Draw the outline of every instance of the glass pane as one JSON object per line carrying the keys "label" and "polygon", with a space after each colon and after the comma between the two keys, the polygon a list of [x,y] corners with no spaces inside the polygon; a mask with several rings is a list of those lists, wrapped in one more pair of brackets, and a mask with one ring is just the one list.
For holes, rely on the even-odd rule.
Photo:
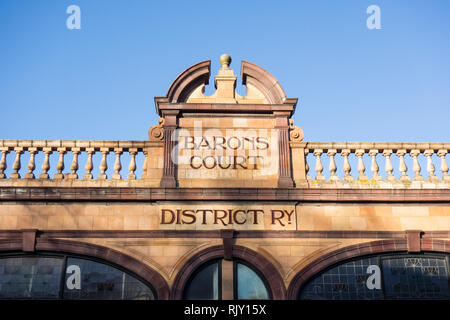
{"label": "glass pane", "polygon": [[214,263],[203,266],[198,272],[194,274],[192,279],[188,283],[188,285],[185,291],[184,299],[193,300],[219,300],[219,262],[214,262]]}
{"label": "glass pane", "polygon": [[266,287],[262,279],[252,269],[245,265],[241,263],[237,263],[237,299],[269,299],[269,295]]}
{"label": "glass pane", "polygon": [[450,298],[450,294],[446,267],[444,258],[420,257],[409,256],[411,257],[402,257],[383,260],[383,270],[384,282],[386,293],[386,298],[391,299],[446,299]]}
{"label": "glass pane", "polygon": [[5,299],[11,298],[18,299],[24,298],[29,299],[57,299],[59,295],[59,290],[61,278],[61,274],[63,259],[59,258],[43,257],[8,257],[0,259],[0,298]]}
{"label": "glass pane", "polygon": [[315,300],[319,299],[334,300],[382,299],[381,280],[381,274],[376,257],[371,257],[343,263],[334,267],[324,272],[308,283],[300,293],[299,299],[304,299]]}
{"label": "glass pane", "polygon": [[108,265],[90,260],[77,258],[68,258],[64,287],[64,299],[76,299],[117,300],[150,300],[154,299],[154,295],[151,289],[141,281],[120,270]]}

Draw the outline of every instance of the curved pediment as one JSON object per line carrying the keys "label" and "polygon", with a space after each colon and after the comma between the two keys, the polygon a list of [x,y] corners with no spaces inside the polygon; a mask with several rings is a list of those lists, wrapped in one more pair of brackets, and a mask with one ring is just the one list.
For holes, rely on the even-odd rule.
{"label": "curved pediment", "polygon": [[283,104],[286,99],[286,95],[284,90],[276,78],[267,71],[257,65],[247,61],[242,61],[241,66],[241,72],[242,84],[247,86],[247,94],[251,91],[257,91],[258,93],[263,95],[269,104]]}
{"label": "curved pediment", "polygon": [[210,73],[210,69],[211,61],[207,60],[196,64],[188,68],[179,75],[172,83],[168,90],[166,96],[170,103],[186,102],[189,97],[193,91],[195,91],[198,87],[206,85],[209,83]]}
{"label": "curved pediment", "polygon": [[222,67],[214,79],[214,84],[217,91],[209,96],[204,95],[205,87],[209,83],[211,60],[205,61],[196,64],[183,71],[172,83],[165,97],[156,97],[155,100],[157,104],[161,102],[168,103],[178,103],[215,104],[219,103],[234,104],[283,104],[287,102],[286,94],[277,79],[267,71],[257,65],[247,61],[242,61],[241,68],[241,72],[242,84],[246,86],[246,96],[242,96],[235,92],[237,78],[229,67],[232,58],[229,55],[223,54],[220,60]]}

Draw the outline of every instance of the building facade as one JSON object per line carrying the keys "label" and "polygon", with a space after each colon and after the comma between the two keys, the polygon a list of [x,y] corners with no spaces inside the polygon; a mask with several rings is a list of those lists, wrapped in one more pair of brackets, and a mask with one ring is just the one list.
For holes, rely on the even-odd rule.
{"label": "building facade", "polygon": [[446,158],[450,143],[306,142],[302,129],[293,124],[292,116],[296,110],[297,98],[287,98],[281,85],[269,72],[250,62],[241,61],[241,77],[248,94],[241,97],[235,90],[237,78],[230,67],[231,57],[222,54],[220,61],[222,67],[214,78],[216,92],[208,97],[203,92],[210,79],[210,61],[201,62],[187,69],[175,79],[164,97],[155,97],[156,111],[160,117],[158,123],[148,130],[148,141],[11,140],[0,140],[0,299],[449,299],[450,258],[450,180]]}

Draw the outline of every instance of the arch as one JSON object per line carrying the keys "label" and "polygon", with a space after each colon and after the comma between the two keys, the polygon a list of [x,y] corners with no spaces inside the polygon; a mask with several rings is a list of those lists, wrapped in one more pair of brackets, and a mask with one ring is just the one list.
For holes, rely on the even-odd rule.
{"label": "arch", "polygon": [[[110,262],[120,266],[134,273],[152,285],[156,293],[158,299],[165,300],[169,299],[170,294],[168,285],[162,276],[155,270],[138,260],[116,250],[93,244],[68,240],[54,239],[36,238],[36,244],[35,246],[36,252],[43,251],[78,254],[84,256],[89,256]],[[22,239],[0,239],[0,252],[17,251],[22,251]]]}
{"label": "arch", "polygon": [[[408,252],[407,239],[393,239],[391,240],[382,240],[374,241],[348,246],[328,253],[320,257],[309,264],[294,276],[289,285],[287,292],[288,299],[292,300],[296,300],[301,289],[310,279],[328,267],[337,263],[360,256],[393,252]],[[448,253],[450,252],[450,241],[435,239],[422,239],[422,251],[426,251]]]}
{"label": "arch", "polygon": [[178,76],[171,84],[166,95],[168,99],[169,103],[178,103],[185,102],[191,93],[201,85],[207,85],[209,82],[211,61],[207,60],[196,64],[188,68],[180,74]]}
{"label": "arch", "polygon": [[[264,277],[268,284],[274,300],[282,300],[286,299],[286,289],[282,278],[277,270],[266,258],[254,251],[248,248],[242,246],[234,245],[232,249],[232,257],[241,259],[249,263],[259,270]],[[224,250],[223,246],[220,245],[207,248],[193,255],[183,266],[178,273],[174,281],[172,288],[171,298],[178,300],[182,299],[185,286],[188,280],[195,270],[205,263],[211,260],[216,259],[224,258]]]}
{"label": "arch", "polygon": [[284,90],[276,78],[264,69],[255,64],[251,63],[247,61],[242,61],[241,66],[241,72],[242,84],[246,85],[248,89],[250,86],[255,88],[263,94],[270,104],[283,104],[286,100],[286,95]]}

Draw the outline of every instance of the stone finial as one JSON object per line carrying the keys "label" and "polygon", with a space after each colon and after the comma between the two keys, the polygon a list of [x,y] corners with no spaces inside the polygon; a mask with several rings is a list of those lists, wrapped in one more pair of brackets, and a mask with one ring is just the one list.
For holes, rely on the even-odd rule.
{"label": "stone finial", "polygon": [[230,55],[226,54],[222,54],[219,59],[221,66],[222,64],[222,69],[228,69],[230,65],[232,60]]}
{"label": "stone finial", "polygon": [[[246,61],[242,61],[242,66],[246,66],[245,71],[241,68],[243,78],[243,82],[246,86],[246,96],[241,96],[235,91],[237,78],[230,66],[232,59],[229,54],[222,54],[219,59],[221,67],[214,79],[215,93],[209,96],[205,96],[205,85],[209,83],[203,79],[201,83],[194,84],[197,78],[183,77],[184,82],[192,81],[192,85],[188,83],[185,86],[191,85],[193,89],[190,92],[185,101],[188,103],[220,103],[233,104],[237,103],[242,104],[259,104],[284,103],[285,95],[283,90],[276,79],[261,68]],[[179,91],[178,86],[182,85],[177,82],[170,87],[169,92],[173,92],[172,96],[180,97],[174,93]],[[202,73],[199,71],[200,65],[189,68],[185,73],[189,70],[188,74],[193,74]],[[273,94],[279,95],[278,99],[268,99]],[[207,69],[207,75],[209,79],[209,64],[202,67]],[[266,89],[261,90],[260,86],[259,83]],[[172,97],[172,101],[181,102]]]}
{"label": "stone finial", "polygon": [[219,70],[214,82],[217,90],[213,96],[217,103],[237,103],[237,97],[235,92],[236,82],[237,77],[234,74],[233,70],[229,68],[231,61],[231,57],[227,54],[223,54],[220,58],[220,62],[223,67]]}

